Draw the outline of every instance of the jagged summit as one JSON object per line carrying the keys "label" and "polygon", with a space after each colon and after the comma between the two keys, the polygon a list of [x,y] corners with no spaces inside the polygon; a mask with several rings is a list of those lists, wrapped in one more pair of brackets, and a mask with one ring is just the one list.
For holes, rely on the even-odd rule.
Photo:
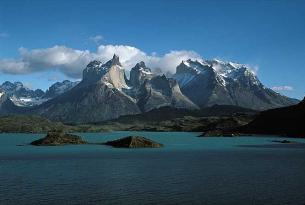
{"label": "jagged summit", "polygon": [[267,88],[261,83],[249,66],[231,62],[227,62],[216,59],[203,61],[190,60],[184,61],[179,65],[178,64],[174,77],[179,83],[182,93],[185,95],[195,103],[201,107],[210,106],[216,104],[236,105],[238,106],[261,110],[283,106],[293,105],[298,101],[282,96]]}
{"label": "jagged summit", "polygon": [[83,71],[83,81],[91,82],[99,80],[103,75],[107,72],[108,68],[104,67],[101,61],[93,60],[95,61],[91,61]]}
{"label": "jagged summit", "polygon": [[115,54],[114,54],[112,59],[103,64],[101,61],[95,60],[90,62],[84,70],[83,73],[83,81],[88,83],[89,82],[93,82],[93,83],[102,79],[102,77],[109,73],[111,68],[115,67],[119,67],[116,69],[120,70],[122,67],[122,65],[119,60],[119,56],[118,56]]}
{"label": "jagged summit", "polygon": [[119,60],[119,57],[115,54],[114,54],[112,59],[103,64],[99,61],[96,60],[89,63],[87,67],[84,69],[83,74],[83,79],[81,83],[81,85],[91,84],[94,83],[99,82],[104,84],[110,88],[115,88],[120,90],[123,89],[127,89],[129,88],[125,80],[127,79],[125,75],[125,71],[122,66],[122,65]]}
{"label": "jagged summit", "polygon": [[199,74],[206,71],[206,70],[211,69],[211,66],[203,61],[201,62],[197,60],[193,60],[189,59],[187,61],[183,61],[177,66],[176,71],[177,74],[182,73],[187,73],[192,74],[194,75]]}
{"label": "jagged summit", "polygon": [[68,80],[65,80],[61,82],[57,82],[50,86],[46,91],[44,96],[42,97],[47,98],[49,98],[50,99],[58,96],[70,90],[74,87],[79,83],[79,81],[73,82],[72,82]]}
{"label": "jagged summit", "polygon": [[106,67],[110,67],[116,65],[123,67],[122,66],[121,62],[120,64],[119,56],[115,54],[114,54],[112,59],[105,63],[104,66]]}
{"label": "jagged summit", "polygon": [[142,61],[138,63],[131,69],[130,74],[130,82],[131,86],[136,86],[136,87],[143,83],[146,79],[150,79],[154,76],[150,68],[146,67],[145,63]]}
{"label": "jagged summit", "polygon": [[[137,63],[135,67],[140,69],[143,68],[147,68],[144,61],[139,61],[141,62]],[[149,68],[149,70],[150,70],[150,69]]]}

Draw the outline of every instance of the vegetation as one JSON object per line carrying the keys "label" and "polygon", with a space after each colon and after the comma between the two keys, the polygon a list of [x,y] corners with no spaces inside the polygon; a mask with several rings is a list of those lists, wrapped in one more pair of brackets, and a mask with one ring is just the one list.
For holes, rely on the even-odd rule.
{"label": "vegetation", "polygon": [[51,131],[78,132],[101,132],[112,131],[127,130],[134,131],[138,130],[149,131],[195,131],[202,132],[213,129],[221,129],[241,126],[246,124],[253,119],[253,115],[244,115],[212,117],[184,116],[175,116],[169,117],[170,114],[165,117],[158,117],[146,118],[142,116],[126,116],[115,120],[92,124],[87,124],[67,125],[60,122],[53,122],[40,116],[14,115],[0,117],[0,132],[11,133],[45,133]]}
{"label": "vegetation", "polygon": [[28,133],[43,133],[54,130],[71,130],[74,128],[73,127],[66,125],[63,124],[59,122],[53,122],[45,118],[39,116],[31,115],[6,115],[8,116],[4,116],[0,117],[0,132],[14,132],[19,133],[17,132]]}

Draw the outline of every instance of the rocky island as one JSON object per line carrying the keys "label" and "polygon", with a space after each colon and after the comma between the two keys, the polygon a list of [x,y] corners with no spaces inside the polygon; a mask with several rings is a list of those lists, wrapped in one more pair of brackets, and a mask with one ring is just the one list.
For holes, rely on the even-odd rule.
{"label": "rocky island", "polygon": [[213,130],[214,129],[210,130],[204,132],[200,135],[197,137],[232,137],[245,136],[249,136],[252,134],[245,134],[229,130],[230,129],[226,130],[218,129]]}
{"label": "rocky island", "polygon": [[40,146],[55,146],[72,144],[76,145],[77,144],[86,144],[87,142],[83,140],[80,136],[75,135],[62,132],[48,132],[48,134],[43,138],[31,142],[31,145]]}
{"label": "rocky island", "polygon": [[111,141],[109,141],[103,144],[118,148],[158,148],[163,147],[163,145],[159,143],[143,137],[139,136],[129,136],[117,140]]}

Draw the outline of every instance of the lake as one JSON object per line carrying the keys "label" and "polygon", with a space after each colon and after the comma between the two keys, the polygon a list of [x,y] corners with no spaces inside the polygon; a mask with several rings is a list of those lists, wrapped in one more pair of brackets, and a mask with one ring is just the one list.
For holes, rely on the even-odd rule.
{"label": "lake", "polygon": [[[78,134],[90,142],[102,142],[130,135],[141,135],[164,144],[165,148],[145,149],[121,149],[109,147],[102,145],[75,145],[50,147],[20,146],[45,136],[40,134],[0,134],[0,204],[117,204],[217,204],[239,205],[250,204],[257,205],[261,204],[276,205],[282,204],[301,205],[305,204],[305,147],[301,145],[285,144],[279,144],[272,142],[277,137],[237,137],[233,138],[217,137],[198,138],[199,133],[173,132],[111,132],[107,133],[85,133]],[[293,141],[297,141],[305,143],[305,139],[288,139]]]}

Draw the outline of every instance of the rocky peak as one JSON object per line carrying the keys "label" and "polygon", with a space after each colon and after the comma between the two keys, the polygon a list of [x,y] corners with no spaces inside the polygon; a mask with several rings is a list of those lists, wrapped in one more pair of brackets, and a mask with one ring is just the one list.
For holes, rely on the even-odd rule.
{"label": "rocky peak", "polygon": [[79,83],[79,81],[73,82],[72,82],[68,80],[65,80],[61,82],[57,82],[50,86],[46,92],[44,96],[44,98],[53,98],[70,90]]}
{"label": "rocky peak", "polygon": [[115,65],[121,66],[122,68],[122,64],[120,63],[119,56],[118,56],[115,54],[114,54],[112,59],[105,63],[104,66],[109,68]]}
{"label": "rocky peak", "polygon": [[95,82],[99,80],[107,73],[108,73],[111,68],[116,66],[120,68],[122,67],[121,62],[120,64],[119,58],[118,56],[114,54],[113,58],[104,64],[100,61],[96,60],[90,62],[84,70],[83,73],[83,81],[88,83],[89,82]]}
{"label": "rocky peak", "polygon": [[112,60],[113,65],[118,65],[122,66],[120,62],[119,57],[118,55],[114,54]]}
{"label": "rocky peak", "polygon": [[135,67],[140,68],[147,68],[144,62],[142,61],[138,63],[137,63]]}
{"label": "rocky peak", "polygon": [[95,61],[91,61],[84,70],[83,73],[83,81],[86,82],[95,82],[99,80],[108,70],[108,68],[103,65],[101,61],[93,60]]}
{"label": "rocky peak", "polygon": [[13,83],[9,81],[5,81],[0,87],[7,92],[10,92],[17,89],[18,88],[24,87],[22,86],[24,85],[20,82],[15,82]]}
{"label": "rocky peak", "polygon": [[146,79],[150,79],[154,76],[153,75],[150,68],[146,67],[145,63],[142,61],[138,63],[131,69],[130,74],[130,84],[133,86],[138,86],[143,83]]}
{"label": "rocky peak", "polygon": [[17,87],[23,87],[23,83],[19,82],[14,82],[14,85]]}
{"label": "rocky peak", "polygon": [[172,87],[174,86],[176,81],[172,79],[168,78],[164,75],[160,75],[162,76],[156,76],[152,78],[149,82],[153,89],[158,90],[163,94],[167,96],[171,95],[172,91]]}
{"label": "rocky peak", "polygon": [[0,85],[0,90],[2,90],[8,94],[8,95],[12,96],[14,95],[18,97],[41,97],[44,93],[41,89],[31,90],[30,88],[26,87],[20,82],[16,82],[12,83],[12,82],[7,81]]}
{"label": "rocky peak", "polygon": [[103,62],[96,60],[91,61],[87,66],[86,69],[97,69],[101,67],[102,63]]}

